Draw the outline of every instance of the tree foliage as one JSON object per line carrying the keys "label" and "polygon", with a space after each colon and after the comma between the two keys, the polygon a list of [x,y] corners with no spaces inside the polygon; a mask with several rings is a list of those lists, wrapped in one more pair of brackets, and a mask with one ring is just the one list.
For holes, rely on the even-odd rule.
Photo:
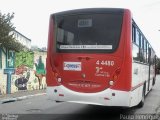
{"label": "tree foliage", "polygon": [[10,21],[14,18],[14,13],[10,14],[11,13],[6,14],[2,14],[0,11],[0,42],[1,46],[3,46],[9,49],[17,51],[23,50],[25,47],[14,38],[14,33],[12,31],[16,28],[12,25],[14,24]]}

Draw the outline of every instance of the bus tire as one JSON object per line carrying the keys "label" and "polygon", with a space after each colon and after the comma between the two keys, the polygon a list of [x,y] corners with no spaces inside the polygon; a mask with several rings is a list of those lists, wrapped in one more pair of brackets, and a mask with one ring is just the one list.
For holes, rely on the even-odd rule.
{"label": "bus tire", "polygon": [[152,86],[153,85],[154,87],[155,83],[155,78],[153,78]]}
{"label": "bus tire", "polygon": [[62,101],[54,101],[57,103],[64,102]]}
{"label": "bus tire", "polygon": [[138,108],[142,108],[144,106],[145,94],[145,86],[143,87],[142,96],[142,100],[140,102],[137,106]]}

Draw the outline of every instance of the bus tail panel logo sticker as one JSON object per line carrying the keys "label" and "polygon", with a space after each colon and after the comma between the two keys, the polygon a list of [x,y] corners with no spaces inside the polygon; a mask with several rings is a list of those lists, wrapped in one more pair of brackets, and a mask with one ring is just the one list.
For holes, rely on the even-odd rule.
{"label": "bus tail panel logo sticker", "polygon": [[64,62],[64,70],[77,71],[81,71],[81,62]]}
{"label": "bus tail panel logo sticker", "polygon": [[84,49],[93,50],[97,49],[104,50],[102,49],[108,50],[112,50],[112,45],[60,45],[60,49],[78,49],[76,50],[80,49]]}

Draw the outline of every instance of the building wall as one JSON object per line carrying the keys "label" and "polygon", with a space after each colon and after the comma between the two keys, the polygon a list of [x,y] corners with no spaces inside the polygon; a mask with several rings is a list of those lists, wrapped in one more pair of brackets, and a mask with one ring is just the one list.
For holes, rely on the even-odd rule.
{"label": "building wall", "polygon": [[6,85],[7,75],[4,74],[4,70],[6,65],[6,58],[5,54],[1,51],[2,57],[2,68],[0,68],[0,94],[6,94]]}
{"label": "building wall", "polygon": [[23,45],[30,49],[31,47],[31,40],[17,31],[15,30],[10,33],[12,34],[13,33],[14,34],[14,38]]}
{"label": "building wall", "polygon": [[[0,94],[14,93],[15,92],[22,90],[30,90],[41,89],[45,89],[46,87],[46,79],[45,75],[46,61],[46,52],[41,52],[35,51],[37,52],[33,52],[27,51],[29,52],[23,52],[15,53],[14,56],[14,68],[6,68],[7,61],[6,59],[7,57],[5,53],[2,53],[2,63],[3,65],[1,70],[0,68]],[[38,67],[39,65],[38,63],[42,57],[41,64],[42,67]],[[43,75],[42,73],[37,73],[37,71],[43,71]],[[13,61],[11,60],[9,59],[9,61]],[[8,81],[10,82],[7,82]]]}

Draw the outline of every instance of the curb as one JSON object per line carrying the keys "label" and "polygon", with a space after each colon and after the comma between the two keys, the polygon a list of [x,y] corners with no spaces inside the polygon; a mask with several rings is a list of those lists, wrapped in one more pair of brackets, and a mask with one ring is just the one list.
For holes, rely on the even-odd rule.
{"label": "curb", "polygon": [[12,102],[14,102],[18,100],[15,98],[6,98],[8,99],[4,99],[0,101],[1,104]]}
{"label": "curb", "polygon": [[37,96],[46,95],[46,93],[40,93],[32,95],[22,96],[14,98],[10,97],[12,98],[8,98],[1,100],[0,99],[0,104],[10,103],[11,102],[20,101],[30,98]]}

